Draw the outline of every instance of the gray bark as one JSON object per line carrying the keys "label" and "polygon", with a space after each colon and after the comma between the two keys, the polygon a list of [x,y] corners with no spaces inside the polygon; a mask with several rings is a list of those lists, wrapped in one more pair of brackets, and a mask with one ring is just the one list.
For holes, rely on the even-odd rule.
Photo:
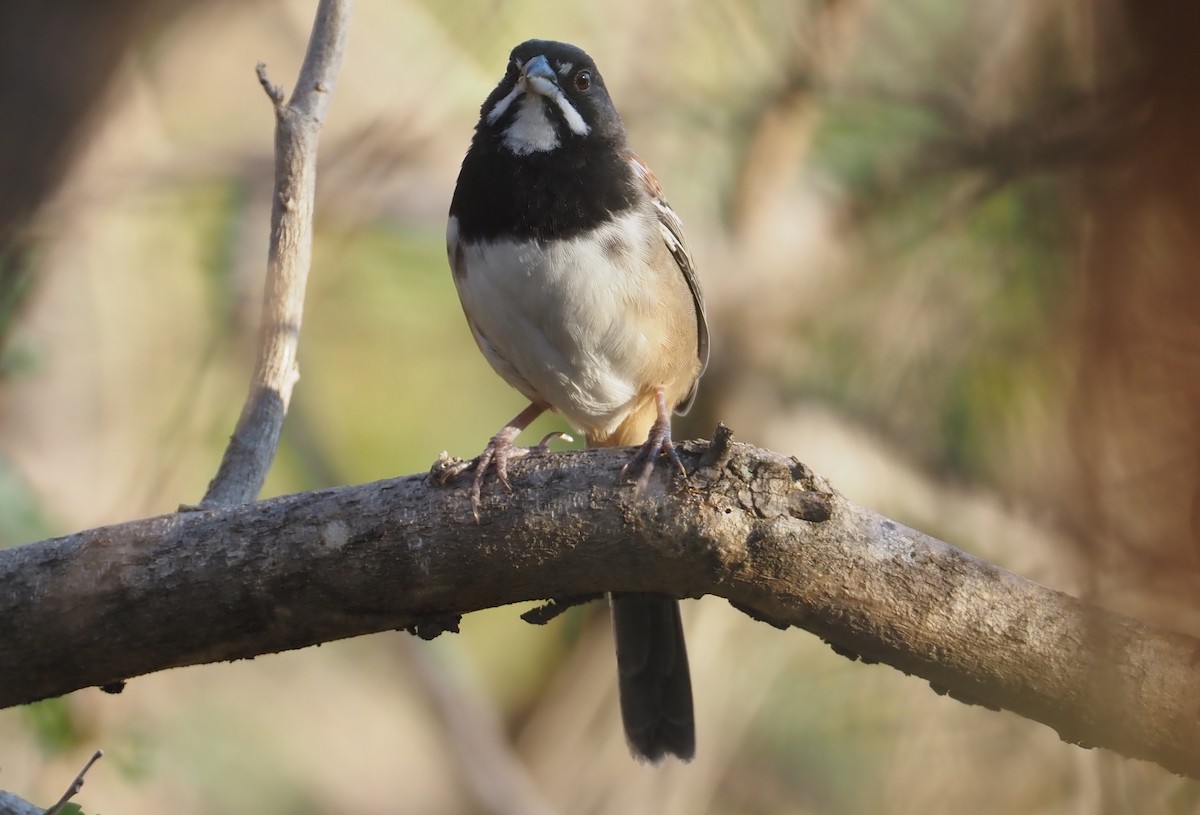
{"label": "gray bark", "polygon": [[229,509],[182,513],[96,529],[0,552],[0,706],[14,705],[171,667],[243,658],[371,632],[406,628],[426,637],[456,629],[462,613],[530,599],[577,597],[605,591],[658,592],[682,598],[716,594],[763,622],[809,629],[842,653],[926,678],[934,689],[969,703],[1007,709],[1054,727],[1065,740],[1154,761],[1178,773],[1200,778],[1200,722],[1191,712],[1198,691],[1194,663],[1200,641],[1093,607],[1027,580],[847,501],[795,459],[733,443],[719,433],[716,445],[682,444],[691,479],[675,484],[664,467],[640,498],[617,478],[627,451],[595,450],[526,459],[513,465],[512,495],[488,481],[479,525],[473,522],[465,488],[435,488],[425,475],[294,495]]}
{"label": "gray bark", "polygon": [[32,804],[17,796],[4,791],[0,791],[0,815],[44,815],[45,809]]}

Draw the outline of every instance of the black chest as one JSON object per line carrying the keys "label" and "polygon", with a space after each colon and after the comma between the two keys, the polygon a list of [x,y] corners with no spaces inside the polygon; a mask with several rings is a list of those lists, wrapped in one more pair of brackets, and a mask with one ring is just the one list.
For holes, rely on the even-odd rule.
{"label": "black chest", "polygon": [[463,162],[449,213],[458,218],[460,239],[472,241],[509,237],[520,240],[567,239],[591,230],[640,204],[642,193],[620,146],[595,140],[569,140],[555,150],[516,156],[500,145],[498,138],[477,134]]}

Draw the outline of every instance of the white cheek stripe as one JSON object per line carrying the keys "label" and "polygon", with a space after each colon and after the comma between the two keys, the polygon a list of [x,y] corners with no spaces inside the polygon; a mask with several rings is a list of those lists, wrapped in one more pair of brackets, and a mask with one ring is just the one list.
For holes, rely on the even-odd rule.
{"label": "white cheek stripe", "polygon": [[579,136],[585,136],[590,132],[590,128],[567,98],[561,89],[556,89],[552,98],[564,117],[572,133]]}
{"label": "white cheek stripe", "polygon": [[510,93],[498,102],[487,115],[486,119],[489,124],[494,124],[520,95],[522,91],[520,87],[516,85]]}
{"label": "white cheek stripe", "polygon": [[[562,114],[572,133],[579,136],[586,136],[590,132],[590,128],[566,97],[562,90],[556,88],[550,97]],[[486,119],[489,124],[494,124],[506,111],[524,92],[519,83],[487,113]]]}

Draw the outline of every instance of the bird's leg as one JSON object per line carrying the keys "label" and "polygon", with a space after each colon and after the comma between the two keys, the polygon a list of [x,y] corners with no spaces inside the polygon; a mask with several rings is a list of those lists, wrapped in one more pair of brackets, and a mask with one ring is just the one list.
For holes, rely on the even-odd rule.
{"label": "bird's leg", "polygon": [[531,454],[540,454],[548,452],[550,440],[559,439],[572,442],[572,437],[566,433],[554,432],[548,434],[536,445],[530,448],[518,447],[513,443],[519,434],[525,429],[547,409],[547,405],[532,403],[494,435],[479,456],[471,460],[447,467],[439,476],[438,483],[443,484],[465,471],[475,470],[470,490],[472,512],[476,523],[480,520],[479,507],[481,499],[481,490],[488,469],[494,469],[498,479],[505,489],[511,492],[507,468],[510,461],[519,459]]}
{"label": "bird's leg", "polygon": [[687,478],[686,470],[671,440],[671,424],[670,413],[666,403],[663,388],[657,388],[655,394],[656,400],[657,416],[650,430],[646,441],[622,469],[620,478],[624,479],[633,470],[641,469],[635,485],[635,493],[640,494],[647,486],[657,458],[663,454],[671,459],[683,477]]}

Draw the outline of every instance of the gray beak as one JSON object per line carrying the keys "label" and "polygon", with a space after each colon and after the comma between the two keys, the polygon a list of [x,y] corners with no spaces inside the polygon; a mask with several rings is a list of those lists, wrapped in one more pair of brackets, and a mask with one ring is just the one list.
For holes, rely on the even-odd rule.
{"label": "gray beak", "polygon": [[558,89],[557,77],[548,60],[542,54],[531,59],[523,65],[520,82],[527,91],[543,96],[552,96]]}

